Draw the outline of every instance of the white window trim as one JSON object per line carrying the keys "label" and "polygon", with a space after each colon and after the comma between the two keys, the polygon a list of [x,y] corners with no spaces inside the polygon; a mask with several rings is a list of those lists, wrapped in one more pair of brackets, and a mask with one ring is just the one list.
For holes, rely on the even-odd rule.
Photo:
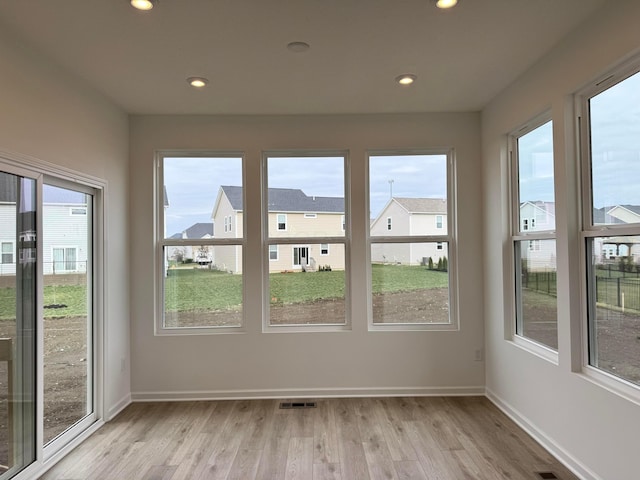
{"label": "white window trim", "polygon": [[[269,261],[279,261],[279,246],[276,244],[271,244],[269,245],[268,246],[268,255]],[[270,248],[275,247],[274,252],[275,250],[275,258],[271,258],[272,249]]]}
{"label": "white window trim", "polygon": [[[276,213],[276,218],[275,216],[276,222],[276,231],[283,232],[289,231],[288,230],[288,217],[286,213]],[[281,216],[284,217],[284,221],[281,223],[279,217]],[[284,228],[280,228],[280,223],[284,224]]]}
{"label": "white window trim", "polygon": [[[0,264],[4,265],[8,265],[15,264],[16,262],[15,242],[11,241],[1,241],[0,243]],[[11,253],[11,262],[4,262],[3,260],[3,255]],[[1,247],[2,247],[7,244],[11,246],[11,252],[4,252],[4,251]]]}
{"label": "white window trim", "polygon": [[[444,229],[444,216],[442,215],[436,215],[435,218],[435,228],[439,230]],[[440,222],[438,222],[438,219],[440,219]],[[439,224],[440,226],[437,225]]]}
{"label": "white window trim", "polygon": [[[268,259],[264,259],[263,269],[264,273],[263,280],[264,293],[262,310],[263,314],[262,331],[266,333],[302,333],[347,331],[351,330],[351,319],[350,314],[351,306],[350,249],[350,225],[347,223],[344,236],[328,237],[305,237],[269,236],[269,213],[274,213],[268,211],[268,173],[267,162],[270,157],[293,157],[297,158],[310,157],[342,157],[344,161],[344,168],[345,216],[350,210],[350,164],[348,151],[310,151],[286,150],[284,151],[264,151],[262,157],[262,172],[264,181],[262,194],[263,234],[264,241],[267,245],[271,244],[301,246],[308,246],[323,243],[344,245],[345,255],[345,322],[340,324],[308,324],[270,325],[269,314],[270,310],[269,281],[269,272]],[[277,230],[277,216],[275,233],[283,230]],[[293,249],[291,251],[293,264]]]}
{"label": "white window trim", "polygon": [[[417,331],[454,331],[459,329],[457,242],[456,235],[457,201],[455,149],[451,148],[445,149],[397,150],[373,150],[367,151],[366,186],[366,205],[370,205],[369,178],[369,163],[371,157],[380,156],[427,155],[445,155],[447,164],[447,233],[436,235],[388,236],[372,236],[369,229],[367,233],[366,251],[367,273],[367,280],[368,330],[372,332]],[[447,243],[449,286],[449,323],[384,324],[373,322],[372,299],[371,244],[380,243],[436,243],[438,242]]]}
{"label": "white window trim", "polygon": [[69,210],[69,215],[72,216],[87,215],[87,207],[70,207]]}
{"label": "white window trim", "polygon": [[[52,272],[59,273],[72,273],[81,271],[78,267],[80,260],[78,260],[79,247],[76,245],[51,245],[51,254]],[[76,253],[76,258],[75,262],[76,268],[69,270],[65,268],[60,269],[56,269],[56,262],[54,254],[54,250],[63,250],[65,258],[61,263],[65,265],[65,267],[67,262],[66,257],[66,251],[69,249],[73,249]]]}
{"label": "white window trim", "polygon": [[591,266],[587,264],[587,243],[591,238],[632,235],[640,235],[640,223],[628,224],[594,225],[592,221],[591,176],[591,152],[589,138],[590,132],[589,103],[590,99],[614,86],[629,77],[640,72],[640,55],[636,55],[618,67],[603,74],[575,95],[575,113],[579,127],[577,131],[579,150],[579,166],[581,184],[582,228],[580,232],[581,256],[580,268],[581,278],[581,316],[582,348],[580,352],[571,352],[572,371],[581,375],[589,381],[640,406],[640,386],[625,379],[611,374],[590,364],[589,354],[590,330],[589,313],[591,300],[587,278]]}
{"label": "white window trim", "polygon": [[[164,211],[163,166],[163,158],[242,158],[242,185],[246,185],[246,175],[245,156],[243,152],[233,151],[222,152],[218,151],[182,150],[165,150],[156,152],[154,161],[155,167],[156,205],[156,226],[155,237],[156,255],[154,277],[156,295],[154,331],[155,336],[168,336],[224,334],[242,334],[246,332],[245,321],[245,307],[247,300],[247,294],[245,286],[246,279],[244,273],[246,250],[246,237],[235,238],[181,239],[165,238],[164,214],[160,213]],[[242,263],[243,267],[242,280],[242,320],[240,326],[233,326],[219,327],[215,326],[197,327],[164,327],[164,275],[165,269],[164,248],[173,246],[240,246],[242,250]],[[246,205],[246,189],[243,187],[243,205]],[[243,215],[243,222],[246,222],[247,215]],[[246,233],[246,224],[243,229]]]}
{"label": "white window trim", "polygon": [[[321,243],[320,246],[320,256],[329,256],[330,254],[330,244],[326,243]],[[326,245],[326,253],[323,253],[323,245]]]}
{"label": "white window trim", "polygon": [[[511,305],[505,318],[505,339],[528,351],[557,365],[558,361],[558,351],[527,337],[518,334],[516,322],[523,317],[517,297],[518,281],[516,272],[519,271],[520,266],[516,259],[516,243],[529,240],[556,240],[556,230],[545,230],[535,231],[531,229],[530,218],[520,218],[520,203],[518,187],[519,183],[518,160],[518,139],[553,120],[550,110],[536,116],[510,133],[508,141],[509,161],[509,182],[510,194],[509,198],[510,224],[510,246],[507,250],[509,255],[505,262],[509,267],[510,271],[507,277],[508,293],[505,297]],[[555,148],[557,143],[554,140],[554,170],[556,162]]]}

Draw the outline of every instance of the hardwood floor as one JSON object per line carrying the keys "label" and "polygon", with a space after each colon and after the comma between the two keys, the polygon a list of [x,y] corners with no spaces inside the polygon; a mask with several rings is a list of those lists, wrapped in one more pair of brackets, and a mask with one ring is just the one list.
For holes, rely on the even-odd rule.
{"label": "hardwood floor", "polygon": [[577,478],[503,414],[484,397],[422,397],[418,398],[375,398],[319,399],[315,409],[279,409],[279,400],[217,401],[133,404],[93,435],[41,478],[47,480],[98,480],[103,479],[140,480],[251,480],[323,480],[434,479],[443,480],[484,479],[491,480],[516,479],[539,480],[543,478],[535,472],[551,472],[560,480],[573,480]]}

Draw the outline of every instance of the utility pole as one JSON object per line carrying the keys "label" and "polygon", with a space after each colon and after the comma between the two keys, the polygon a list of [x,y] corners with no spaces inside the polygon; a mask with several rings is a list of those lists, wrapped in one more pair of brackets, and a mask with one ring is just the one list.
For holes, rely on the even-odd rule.
{"label": "utility pole", "polygon": [[393,179],[389,179],[388,182],[390,186],[390,198],[394,197],[393,196],[393,185],[394,181]]}

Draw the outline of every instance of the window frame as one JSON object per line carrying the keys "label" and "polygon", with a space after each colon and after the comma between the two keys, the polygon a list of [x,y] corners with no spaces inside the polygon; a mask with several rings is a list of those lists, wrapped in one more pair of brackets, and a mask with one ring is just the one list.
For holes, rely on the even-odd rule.
{"label": "window frame", "polygon": [[[2,241],[0,244],[0,264],[6,265],[15,264],[15,243],[11,241]],[[5,262],[4,259],[5,255],[11,255],[11,261]],[[5,245],[10,245],[10,252],[5,252],[4,249]]]}
{"label": "window frame", "polygon": [[[156,152],[154,160],[155,172],[155,210],[154,214],[155,222],[155,253],[156,259],[154,273],[154,277],[156,296],[154,330],[154,335],[159,336],[224,334],[246,332],[245,307],[247,299],[245,270],[246,260],[246,214],[242,215],[243,219],[243,236],[239,238],[216,238],[214,225],[214,237],[206,239],[180,239],[165,238],[164,205],[164,174],[163,163],[165,158],[211,158],[215,159],[232,158],[241,160],[243,209],[246,209],[246,154],[241,151],[191,150],[162,150]],[[242,315],[240,325],[227,326],[170,327],[164,326],[164,288],[165,268],[164,249],[170,247],[189,247],[203,246],[240,246],[242,251],[241,257],[242,267]]]}
{"label": "window frame", "polygon": [[[286,213],[276,213],[276,230],[280,232],[284,232],[288,231],[288,218]],[[281,222],[279,217],[283,217],[283,221]],[[280,227],[281,223],[283,226],[283,228]]]}
{"label": "window frame", "polygon": [[[344,245],[345,285],[344,297],[345,305],[345,316],[344,323],[336,324],[270,324],[270,287],[268,255],[263,261],[263,292],[262,315],[262,329],[263,333],[347,331],[351,329],[351,287],[350,264],[351,235],[350,214],[350,164],[349,151],[345,150],[267,150],[262,152],[261,164],[262,178],[262,234],[263,252],[268,250],[270,244],[289,245],[291,249],[291,266],[297,270],[302,267],[294,266],[293,247],[309,247],[323,243]],[[287,158],[285,157],[298,158],[331,157],[343,157],[344,187],[344,201],[343,224],[346,228],[342,236],[269,236],[268,181],[268,158]],[[276,223],[275,235],[282,232]],[[272,212],[280,216],[280,212]]]}
{"label": "window frame", "polygon": [[[554,125],[551,111],[547,110],[510,132],[508,136],[508,153],[509,188],[510,192],[509,201],[510,223],[509,233],[510,239],[509,253],[510,277],[509,286],[511,306],[511,314],[506,316],[505,339],[553,363],[558,364],[558,350],[518,333],[518,323],[522,318],[522,305],[519,298],[519,279],[521,251],[517,246],[526,241],[555,240],[557,249],[556,224],[552,230],[532,230],[533,226],[529,217],[520,217],[520,210],[518,140],[526,135],[551,122],[553,136]],[[556,160],[555,149],[556,141],[553,137],[554,189],[554,203],[556,198],[555,174]],[[558,314],[556,306],[556,325],[558,325]]]}
{"label": "window frame", "polygon": [[444,229],[444,219],[442,215],[436,215],[435,218],[435,225],[436,229],[440,229],[438,230]]}
{"label": "window frame", "polygon": [[[320,256],[326,256],[330,255],[330,244],[326,243],[321,243],[320,246]],[[326,246],[326,248],[322,248],[325,246]]]}
{"label": "window frame", "polygon": [[[268,247],[268,253],[269,261],[279,261],[279,249],[278,244],[270,244]],[[272,258],[270,254],[275,253],[275,258]],[[272,247],[276,247],[273,249],[272,251]]]}
{"label": "window frame", "polygon": [[640,73],[640,56],[636,55],[621,65],[606,72],[575,94],[574,99],[578,153],[577,157],[579,176],[581,208],[579,236],[580,240],[581,312],[581,350],[572,354],[572,372],[583,374],[590,380],[636,403],[640,401],[640,385],[619,376],[614,375],[596,366],[591,364],[590,352],[594,347],[592,315],[595,303],[588,279],[591,278],[593,268],[591,264],[591,249],[593,239],[601,237],[630,236],[640,236],[640,223],[606,224],[595,224],[593,220],[593,198],[591,162],[592,158],[591,145],[591,127],[590,104],[591,99],[633,76]]}
{"label": "window frame", "polygon": [[[447,234],[393,236],[389,235],[372,236],[369,227],[366,234],[367,312],[368,331],[375,332],[416,331],[459,331],[458,301],[457,236],[457,206],[456,153],[454,148],[429,148],[425,149],[371,150],[366,151],[366,168],[365,179],[367,212],[370,208],[370,157],[391,156],[446,156],[447,218]],[[447,244],[449,312],[449,323],[374,323],[373,312],[371,248],[373,244],[387,244],[438,243]]]}

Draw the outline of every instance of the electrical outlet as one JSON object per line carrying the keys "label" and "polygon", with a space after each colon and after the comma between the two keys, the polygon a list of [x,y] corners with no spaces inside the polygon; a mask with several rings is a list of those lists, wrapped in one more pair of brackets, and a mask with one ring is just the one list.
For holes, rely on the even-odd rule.
{"label": "electrical outlet", "polygon": [[126,361],[124,357],[121,357],[121,372],[125,372],[126,365]]}
{"label": "electrical outlet", "polygon": [[478,362],[483,360],[483,349],[476,349],[475,352],[475,361],[477,361]]}

